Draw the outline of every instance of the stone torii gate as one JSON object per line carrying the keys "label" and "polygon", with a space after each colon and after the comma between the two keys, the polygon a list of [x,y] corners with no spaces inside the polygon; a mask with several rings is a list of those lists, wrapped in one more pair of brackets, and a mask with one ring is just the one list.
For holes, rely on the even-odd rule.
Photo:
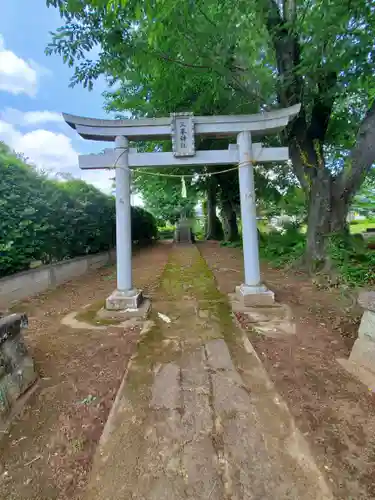
{"label": "stone torii gate", "polygon": [[[274,294],[261,283],[259,259],[253,167],[253,163],[277,162],[289,160],[289,152],[287,147],[266,148],[260,143],[252,143],[252,137],[262,137],[280,132],[299,112],[300,104],[285,109],[249,115],[207,116],[194,116],[190,113],[173,113],[170,117],[132,120],[103,120],[63,114],[65,121],[85,139],[100,141],[115,142],[115,149],[104,149],[104,153],[83,155],[78,156],[80,169],[103,169],[116,167],[116,238],[117,260],[117,289],[106,299],[106,310],[136,312],[142,303],[142,292],[133,287],[132,270],[131,213],[130,194],[130,169],[146,167],[209,165],[223,165],[238,164],[242,225],[245,283],[237,287],[236,292],[245,305],[265,304],[274,303]],[[216,137],[220,138],[237,136],[237,144],[230,144],[227,150],[195,151],[195,135]],[[140,153],[128,147],[129,141],[158,140],[172,139],[173,152]]]}

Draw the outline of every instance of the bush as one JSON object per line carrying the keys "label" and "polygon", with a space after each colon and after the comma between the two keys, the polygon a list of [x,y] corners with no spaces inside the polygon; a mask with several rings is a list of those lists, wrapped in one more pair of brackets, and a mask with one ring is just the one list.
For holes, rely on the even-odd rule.
{"label": "bush", "polygon": [[[375,252],[367,248],[367,242],[360,234],[343,237],[342,235],[334,235],[330,238],[327,251],[331,262],[331,270],[337,275],[338,283],[343,283],[351,287],[356,286],[371,286],[375,285]],[[278,267],[293,263],[302,258],[305,250],[305,235],[301,233],[297,227],[289,227],[283,234],[278,232],[271,232],[267,234],[263,234],[260,244],[260,255],[267,260],[273,265]]]}
{"label": "bush", "polygon": [[[338,273],[338,279],[337,283],[343,283],[351,287],[356,286],[375,286],[375,251],[371,249],[373,239],[365,240],[361,234],[344,236],[340,235],[334,235],[330,238],[327,251],[331,262],[331,270]],[[302,233],[297,225],[289,225],[284,232],[274,231],[266,233],[258,233],[259,239],[260,256],[276,267],[281,267],[295,262],[302,259],[305,249],[305,245],[306,235]],[[242,246],[242,242],[222,242],[221,245],[229,247]]]}
{"label": "bush", "polygon": [[174,230],[172,229],[159,229],[158,234],[159,238],[162,240],[169,240],[174,239]]}
{"label": "bush", "polygon": [[[80,180],[71,180],[67,182],[57,182],[40,175],[31,167],[27,165],[10,153],[8,149],[0,143],[0,277],[30,268],[31,262],[38,261],[45,263],[52,262],[107,250],[115,246],[115,198],[106,195],[94,187]],[[132,237],[137,243],[151,240],[157,236],[156,224],[152,216],[141,208],[132,209]]]}
{"label": "bush", "polygon": [[148,212],[144,209],[140,207],[132,207],[132,239],[133,243],[142,245],[148,243],[157,238],[158,232],[156,221],[154,217]]}
{"label": "bush", "polygon": [[281,266],[286,265],[301,258],[303,255],[305,248],[305,235],[301,233],[300,228],[296,225],[291,224],[287,226],[283,232],[275,231],[271,231],[266,234],[262,233],[260,240],[260,256],[271,262],[274,266]]}
{"label": "bush", "polygon": [[162,240],[169,240],[174,239],[175,230],[175,226],[168,224],[163,223],[158,226],[158,238]]}
{"label": "bush", "polygon": [[220,242],[220,246],[224,247],[235,248],[242,248],[243,245],[242,240],[238,240],[236,241],[224,241]]}
{"label": "bush", "polygon": [[328,253],[334,266],[338,271],[342,281],[351,286],[362,286],[367,285],[371,286],[375,285],[375,252],[367,248],[367,242],[359,235],[344,237],[340,235],[333,235],[329,241]]}

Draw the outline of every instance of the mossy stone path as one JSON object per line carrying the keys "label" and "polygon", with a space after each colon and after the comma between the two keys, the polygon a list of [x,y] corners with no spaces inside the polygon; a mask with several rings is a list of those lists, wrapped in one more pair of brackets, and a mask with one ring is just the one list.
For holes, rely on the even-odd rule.
{"label": "mossy stone path", "polygon": [[[153,326],[140,342],[137,353],[128,369],[126,382],[121,389],[111,425],[111,431],[98,450],[86,496],[90,500],[143,500],[290,499],[328,499],[332,497],[324,478],[316,466],[303,437],[295,426],[288,409],[276,392],[247,338],[233,323],[227,298],[219,293],[211,271],[196,246],[180,246],[173,249],[153,301]],[[159,317],[158,312],[171,319],[169,323]]]}

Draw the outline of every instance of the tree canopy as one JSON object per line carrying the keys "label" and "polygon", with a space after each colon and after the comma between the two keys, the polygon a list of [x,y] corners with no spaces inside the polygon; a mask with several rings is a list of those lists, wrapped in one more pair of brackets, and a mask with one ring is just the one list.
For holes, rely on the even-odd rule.
{"label": "tree canopy", "polygon": [[[136,173],[133,177],[133,181],[134,189],[141,194],[145,204],[145,208],[154,215],[157,219],[174,224],[179,219],[180,215],[192,216],[198,200],[197,194],[197,187],[193,184],[190,177],[185,177],[186,193],[186,198],[182,196],[182,183],[180,177],[160,177],[158,173],[165,174],[167,171],[157,171],[151,170],[151,174],[146,175],[142,173]],[[176,174],[176,169],[174,175],[183,175],[181,174]],[[174,174],[169,171],[172,176]]]}
{"label": "tree canopy", "polygon": [[[365,0],[330,0],[315,2],[308,0],[236,0],[198,0],[194,2],[123,0],[47,0],[48,4],[59,8],[65,22],[54,35],[47,51],[60,54],[69,65],[74,66],[73,84],[78,83],[91,87],[98,75],[105,75],[113,89],[105,94],[106,108],[121,114],[127,109],[135,116],[157,116],[173,111],[190,110],[200,114],[247,113],[302,102],[301,112],[281,139],[289,144],[294,173],[305,194],[308,205],[308,235],[307,254],[310,260],[324,259],[325,235],[345,229],[349,207],[375,160],[375,151],[371,145],[375,139],[374,68],[375,8]],[[94,46],[98,51],[98,58],[89,58]]]}

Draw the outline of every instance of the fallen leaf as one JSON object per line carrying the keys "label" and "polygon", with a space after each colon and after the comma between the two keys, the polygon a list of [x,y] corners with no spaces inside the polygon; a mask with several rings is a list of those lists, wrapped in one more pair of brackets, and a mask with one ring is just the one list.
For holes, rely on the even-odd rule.
{"label": "fallen leaf", "polygon": [[158,313],[158,317],[163,320],[163,321],[167,323],[171,323],[171,319],[167,316],[159,312]]}

